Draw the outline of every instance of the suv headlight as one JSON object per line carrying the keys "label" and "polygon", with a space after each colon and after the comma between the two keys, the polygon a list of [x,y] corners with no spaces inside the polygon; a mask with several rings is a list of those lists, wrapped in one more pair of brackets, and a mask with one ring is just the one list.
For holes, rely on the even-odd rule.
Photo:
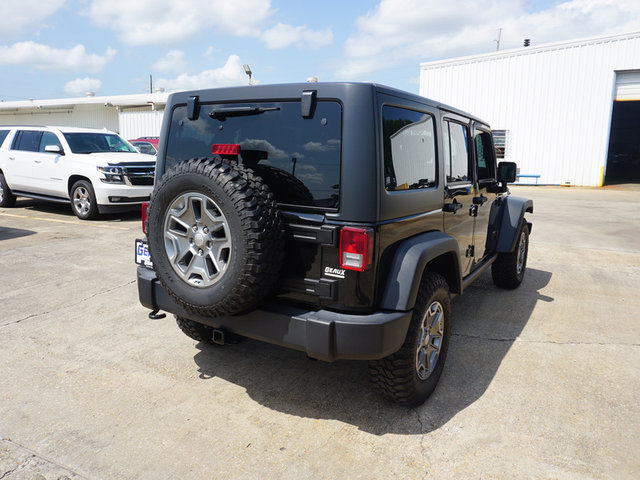
{"label": "suv headlight", "polygon": [[105,178],[101,178],[101,181],[107,183],[124,183],[124,173],[122,168],[117,166],[98,166],[97,169]]}

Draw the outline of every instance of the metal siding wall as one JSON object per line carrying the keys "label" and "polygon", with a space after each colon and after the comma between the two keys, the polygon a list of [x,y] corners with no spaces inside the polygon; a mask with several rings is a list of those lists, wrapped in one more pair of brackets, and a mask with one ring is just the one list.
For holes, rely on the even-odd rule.
{"label": "metal siding wall", "polygon": [[51,111],[31,109],[14,112],[0,113],[0,125],[31,125],[64,126],[106,129],[118,132],[119,127],[118,114],[115,108],[111,107],[105,107],[101,105],[76,105],[74,108],[62,111]]}
{"label": "metal siding wall", "polygon": [[489,122],[493,128],[509,130],[508,160],[517,162],[521,174],[541,174],[540,183],[551,184],[600,185],[600,169],[606,161],[615,71],[640,68],[640,34],[597,41],[561,45],[545,48],[498,53],[485,56],[423,65],[421,69],[420,94],[465,110]]}
{"label": "metal siding wall", "polygon": [[162,119],[164,111],[152,111],[148,108],[143,109],[127,110],[120,112],[119,116],[121,132],[122,136],[128,139],[133,139],[144,136],[159,136],[160,134]]}

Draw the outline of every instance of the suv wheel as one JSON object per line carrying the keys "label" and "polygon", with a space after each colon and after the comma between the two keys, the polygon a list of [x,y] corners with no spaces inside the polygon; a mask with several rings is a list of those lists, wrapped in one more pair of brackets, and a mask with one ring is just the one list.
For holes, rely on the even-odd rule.
{"label": "suv wheel", "polygon": [[15,205],[16,197],[12,193],[8,185],[7,184],[3,174],[0,172],[0,207],[11,207]]}
{"label": "suv wheel", "polygon": [[369,367],[370,376],[376,388],[393,401],[404,405],[415,406],[422,404],[434,391],[443,369],[447,353],[450,334],[451,310],[449,288],[444,278],[439,274],[428,272],[423,276],[415,305],[413,315],[404,344],[397,352],[383,359],[370,362]]}
{"label": "suv wheel", "polygon": [[[204,342],[214,344],[213,337],[214,329],[207,325],[202,324],[198,322],[175,315],[176,322],[181,331],[190,338],[199,342]],[[247,338],[243,336],[229,332],[225,332],[224,338],[225,344],[238,344]]]}
{"label": "suv wheel", "polygon": [[85,220],[97,218],[98,210],[94,191],[90,182],[84,180],[80,180],[75,182],[71,190],[71,201],[74,214],[79,218]]}
{"label": "suv wheel", "polygon": [[500,253],[492,265],[492,277],[495,285],[502,288],[509,289],[515,289],[520,285],[524,277],[526,266],[528,253],[529,233],[529,228],[526,222],[522,218],[518,236],[518,242],[514,251],[509,253]]}
{"label": "suv wheel", "polygon": [[175,315],[175,319],[178,326],[182,332],[190,338],[199,342],[203,342],[212,343],[213,332],[213,328],[209,326]]}
{"label": "suv wheel", "polygon": [[257,306],[270,291],[279,277],[284,249],[284,239],[280,219],[273,196],[262,180],[249,169],[230,161],[217,157],[213,159],[194,159],[181,163],[166,173],[155,188],[150,202],[148,220],[148,235],[149,249],[156,272],[163,286],[176,302],[192,313],[211,317],[241,313]]}

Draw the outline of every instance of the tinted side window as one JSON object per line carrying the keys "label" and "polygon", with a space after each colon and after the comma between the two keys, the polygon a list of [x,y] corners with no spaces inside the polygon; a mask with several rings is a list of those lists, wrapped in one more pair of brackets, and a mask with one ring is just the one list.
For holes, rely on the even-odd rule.
{"label": "tinted side window", "polygon": [[19,132],[14,142],[13,149],[16,150],[37,152],[39,151],[40,139],[43,132],[37,131],[32,131],[24,130]]}
{"label": "tinted side window", "polygon": [[1,147],[9,132],[9,130],[0,130],[0,145]]}
{"label": "tinted side window", "polygon": [[58,146],[62,150],[62,145],[55,134],[51,132],[43,132],[42,137],[40,142],[40,146],[39,151],[41,152],[45,152],[45,146],[51,145]]}
{"label": "tinted side window", "polygon": [[337,208],[339,197],[341,147],[341,106],[336,102],[318,101],[313,117],[308,119],[302,118],[300,102],[275,102],[247,104],[202,104],[198,120],[192,121],[187,118],[187,107],[177,106],[173,111],[166,153],[165,170],[184,160],[196,157],[211,157],[213,145],[240,145],[240,161],[255,170],[272,190],[277,201],[284,204],[329,208]]}
{"label": "tinted side window", "polygon": [[495,179],[495,153],[490,133],[479,130],[475,130],[475,144],[477,163],[478,180]]}
{"label": "tinted side window", "polygon": [[434,123],[433,117],[428,114],[403,108],[390,106],[384,106],[382,110],[383,118],[384,172],[386,190],[393,191],[436,187],[436,164]]}
{"label": "tinted side window", "polygon": [[447,183],[466,182],[472,181],[471,158],[469,154],[469,136],[467,127],[461,124],[449,121],[444,121],[444,136],[443,140],[445,155],[445,173]]}

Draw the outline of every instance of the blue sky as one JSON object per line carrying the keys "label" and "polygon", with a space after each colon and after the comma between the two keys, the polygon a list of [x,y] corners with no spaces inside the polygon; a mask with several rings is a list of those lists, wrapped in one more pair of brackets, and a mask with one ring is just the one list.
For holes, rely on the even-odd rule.
{"label": "blue sky", "polygon": [[149,92],[149,75],[153,75],[155,87],[163,87],[168,91],[244,84],[248,81],[241,65],[250,64],[255,81],[262,84],[302,81],[313,75],[324,81],[373,81],[417,93],[420,62],[495,51],[498,28],[502,28],[501,49],[521,47],[523,38],[531,38],[532,45],[592,36],[636,31],[640,29],[640,3],[636,0],[582,0],[560,1],[464,0],[446,2],[441,0],[325,0],[317,2],[282,0],[4,0],[0,28],[0,101],[82,96],[87,91],[94,91],[98,96]]}

